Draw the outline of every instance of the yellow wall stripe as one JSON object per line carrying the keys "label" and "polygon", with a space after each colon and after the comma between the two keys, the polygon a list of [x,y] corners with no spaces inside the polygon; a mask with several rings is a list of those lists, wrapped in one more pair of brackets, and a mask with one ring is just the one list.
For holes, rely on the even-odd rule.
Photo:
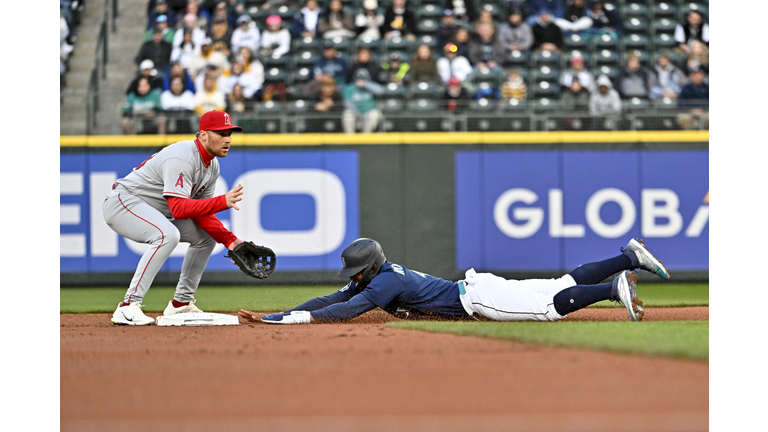
{"label": "yellow wall stripe", "polygon": [[[351,135],[336,133],[276,134],[235,134],[234,146],[258,146],[284,145],[289,146],[326,145],[435,144],[518,144],[591,143],[652,142],[709,142],[709,131],[618,131],[614,132],[457,132],[453,133],[425,132],[355,134]],[[60,147],[148,147],[171,144],[178,141],[192,139],[193,135],[109,135],[105,136],[60,136]]]}

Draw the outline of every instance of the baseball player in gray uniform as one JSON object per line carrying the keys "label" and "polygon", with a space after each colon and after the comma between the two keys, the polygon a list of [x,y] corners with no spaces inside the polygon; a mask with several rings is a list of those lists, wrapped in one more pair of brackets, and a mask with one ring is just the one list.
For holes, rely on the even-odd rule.
{"label": "baseball player in gray uniform", "polygon": [[123,325],[146,325],[154,323],[154,319],[145,315],[142,310],[142,301],[160,268],[180,241],[189,243],[174,296],[164,311],[164,315],[202,311],[195,306],[194,296],[206,265],[217,242],[231,250],[242,241],[224,227],[215,213],[231,208],[238,210],[237,203],[242,200],[242,186],[238,185],[224,195],[214,196],[215,185],[219,174],[219,163],[216,157],[226,157],[231,145],[231,136],[234,131],[242,131],[241,127],[233,125],[230,116],[222,111],[209,111],[201,117],[196,139],[174,143],[151,156],[134,169],[131,173],[117,181],[103,203],[103,215],[108,226],[123,237],[150,245],[139,262],[123,301],[119,303],[111,321]]}

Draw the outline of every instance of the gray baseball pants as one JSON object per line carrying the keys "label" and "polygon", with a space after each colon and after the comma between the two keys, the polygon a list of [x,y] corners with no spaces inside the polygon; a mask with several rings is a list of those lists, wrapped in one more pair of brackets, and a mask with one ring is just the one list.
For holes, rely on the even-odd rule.
{"label": "gray baseball pants", "polygon": [[102,206],[104,218],[109,227],[122,236],[136,242],[150,244],[140,260],[124,299],[128,303],[142,301],[158,272],[179,242],[185,242],[190,244],[183,261],[179,281],[173,298],[180,302],[188,302],[192,300],[197,289],[203,272],[216,244],[214,239],[190,219],[180,220],[169,220],[159,211],[140,198],[132,195],[123,186],[119,186],[107,196]]}

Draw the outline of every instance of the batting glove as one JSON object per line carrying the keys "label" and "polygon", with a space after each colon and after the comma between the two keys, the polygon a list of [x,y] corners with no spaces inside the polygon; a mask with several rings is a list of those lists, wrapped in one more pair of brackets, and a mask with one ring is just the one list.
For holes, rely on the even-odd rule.
{"label": "batting glove", "polygon": [[306,324],[310,323],[311,315],[309,311],[294,311],[289,313],[282,313],[272,314],[266,315],[261,318],[262,322],[272,324]]}

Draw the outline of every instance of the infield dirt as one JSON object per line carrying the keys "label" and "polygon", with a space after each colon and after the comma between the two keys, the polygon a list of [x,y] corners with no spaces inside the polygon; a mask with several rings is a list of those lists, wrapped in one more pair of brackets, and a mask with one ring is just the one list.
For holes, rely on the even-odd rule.
{"label": "infield dirt", "polygon": [[[208,431],[229,430],[252,431],[543,431],[708,431],[709,365],[705,362],[607,353],[577,349],[547,347],[516,342],[385,328],[384,323],[396,320],[382,311],[372,311],[347,324],[272,326],[260,323],[221,327],[128,327],[111,325],[108,314],[60,315],[61,431]],[[646,311],[645,321],[680,320],[708,320],[708,308],[654,308]],[[628,320],[623,309],[586,309],[570,315],[567,320]]]}

